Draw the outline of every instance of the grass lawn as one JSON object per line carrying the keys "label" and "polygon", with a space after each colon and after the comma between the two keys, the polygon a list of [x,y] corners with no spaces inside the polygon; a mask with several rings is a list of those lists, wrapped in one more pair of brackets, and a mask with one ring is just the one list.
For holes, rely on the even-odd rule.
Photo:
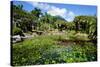
{"label": "grass lawn", "polygon": [[[85,35],[79,35],[78,33],[76,36],[74,32],[70,32],[68,35],[68,33],[65,35],[43,35],[36,37],[35,37],[31,39],[27,39],[22,42],[17,43],[13,44],[12,45],[12,64],[15,65],[33,65],[48,64],[63,63],[79,62],[81,62],[96,61],[97,59],[97,47],[95,46],[96,44],[91,43],[93,42],[87,42],[88,38],[85,37]],[[83,41],[81,42],[75,42],[75,40],[84,40],[84,43]]]}

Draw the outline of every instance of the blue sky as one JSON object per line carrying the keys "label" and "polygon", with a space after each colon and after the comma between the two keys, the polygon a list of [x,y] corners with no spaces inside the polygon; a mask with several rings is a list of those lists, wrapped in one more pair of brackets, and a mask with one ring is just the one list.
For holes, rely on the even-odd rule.
{"label": "blue sky", "polygon": [[73,20],[75,16],[84,15],[96,15],[97,13],[97,7],[95,6],[84,5],[80,5],[66,4],[52,3],[47,3],[39,2],[25,1],[14,1],[13,3],[17,5],[22,4],[23,5],[23,9],[29,11],[33,10],[36,6],[37,7],[41,9],[43,11],[41,12],[46,12],[51,15],[54,16],[58,15],[62,17],[68,21],[72,21]]}

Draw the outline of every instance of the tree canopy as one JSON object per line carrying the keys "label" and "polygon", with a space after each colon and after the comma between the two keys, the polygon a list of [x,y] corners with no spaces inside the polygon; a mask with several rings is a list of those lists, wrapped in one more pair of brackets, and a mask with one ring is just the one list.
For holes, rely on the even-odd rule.
{"label": "tree canopy", "polygon": [[76,16],[72,22],[69,22],[65,20],[65,19],[60,16],[52,16],[49,14],[45,12],[44,14],[41,10],[42,9],[36,8],[35,8],[31,11],[29,12],[23,9],[23,5],[14,5],[14,3],[12,7],[13,9],[12,15],[13,21],[13,25],[15,26],[14,28],[16,27],[22,30],[22,32],[26,32],[31,31],[34,29],[35,30],[42,30],[42,31],[54,29],[58,29],[59,31],[66,30],[76,30],[76,32],[80,32],[78,31],[89,34],[89,38],[94,39],[96,39],[97,33],[97,26],[96,28],[97,21],[97,17],[95,16]]}

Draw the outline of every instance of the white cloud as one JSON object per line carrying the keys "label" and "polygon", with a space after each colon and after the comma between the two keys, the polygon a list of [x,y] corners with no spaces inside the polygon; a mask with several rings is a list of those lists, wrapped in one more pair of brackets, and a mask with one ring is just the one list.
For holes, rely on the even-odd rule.
{"label": "white cloud", "polygon": [[53,6],[52,5],[51,10],[49,10],[46,12],[54,16],[58,15],[62,16],[68,11],[64,8],[61,9]]}
{"label": "white cloud", "polygon": [[68,10],[65,8],[61,8],[48,4],[44,3],[32,2],[28,2],[31,4],[35,7],[40,8],[42,10],[44,10],[49,14],[53,16],[60,16],[66,20],[68,21],[72,21],[73,20],[75,15],[74,14],[73,12]]}
{"label": "white cloud", "polygon": [[71,11],[70,11],[66,14],[68,15],[64,18],[67,18],[67,21],[71,21],[74,20],[75,14]]}
{"label": "white cloud", "polygon": [[33,2],[28,2],[31,4],[35,7],[39,8],[43,10],[48,10],[52,7],[51,6],[45,3]]}

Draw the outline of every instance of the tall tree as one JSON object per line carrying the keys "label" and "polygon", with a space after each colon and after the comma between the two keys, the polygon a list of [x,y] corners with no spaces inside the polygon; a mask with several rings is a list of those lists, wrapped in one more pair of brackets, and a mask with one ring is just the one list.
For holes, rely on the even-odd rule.
{"label": "tall tree", "polygon": [[76,27],[76,31],[79,31],[84,32],[88,34],[89,34],[89,38],[96,41],[97,37],[97,17],[95,16],[77,16],[76,18],[75,16],[74,22]]}
{"label": "tall tree", "polygon": [[24,10],[23,11],[23,6],[21,5],[12,5],[13,9],[11,10],[13,11],[12,14],[13,20],[13,24],[16,24],[14,26],[21,28],[23,32],[31,31],[32,29],[31,25],[32,23],[33,18],[32,17],[30,13]]}
{"label": "tall tree", "polygon": [[33,16],[34,20],[33,25],[35,30],[36,29],[37,29],[39,25],[39,22],[41,15],[42,17],[42,13],[40,9],[38,8],[33,8],[35,9],[31,11],[31,15]]}

